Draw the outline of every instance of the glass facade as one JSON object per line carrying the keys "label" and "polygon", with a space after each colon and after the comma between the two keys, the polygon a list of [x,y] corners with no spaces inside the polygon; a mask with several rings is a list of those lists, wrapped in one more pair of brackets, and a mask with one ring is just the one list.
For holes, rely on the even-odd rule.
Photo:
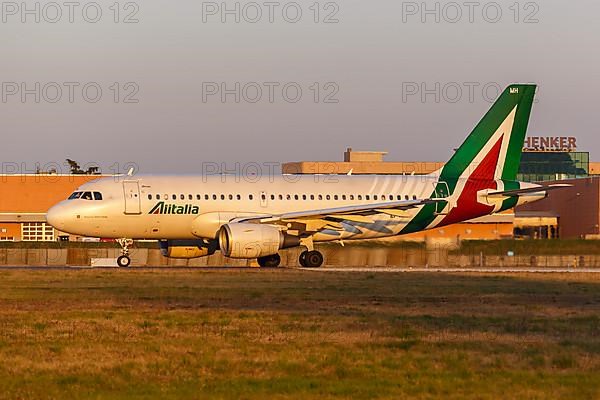
{"label": "glass facade", "polygon": [[530,182],[535,182],[585,177],[589,176],[589,152],[523,152],[517,180],[521,181]]}

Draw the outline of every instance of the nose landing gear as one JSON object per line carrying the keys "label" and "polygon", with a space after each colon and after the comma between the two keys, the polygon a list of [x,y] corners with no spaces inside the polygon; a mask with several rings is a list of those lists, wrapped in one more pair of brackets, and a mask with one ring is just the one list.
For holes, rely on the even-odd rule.
{"label": "nose landing gear", "polygon": [[119,267],[129,267],[131,263],[131,260],[129,256],[129,247],[133,245],[133,240],[131,239],[121,238],[123,239],[117,239],[116,242],[120,245],[122,249],[121,254],[122,255],[117,258],[117,263]]}

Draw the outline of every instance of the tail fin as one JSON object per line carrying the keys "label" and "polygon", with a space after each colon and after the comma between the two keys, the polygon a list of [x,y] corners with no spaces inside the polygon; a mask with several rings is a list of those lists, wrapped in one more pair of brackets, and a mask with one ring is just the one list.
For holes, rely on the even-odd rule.
{"label": "tail fin", "polygon": [[482,179],[498,179],[514,181],[518,171],[525,137],[537,85],[513,84],[506,88],[501,95],[463,143],[454,154],[448,163],[442,168],[440,176],[441,180],[449,181],[463,177],[470,177]]}

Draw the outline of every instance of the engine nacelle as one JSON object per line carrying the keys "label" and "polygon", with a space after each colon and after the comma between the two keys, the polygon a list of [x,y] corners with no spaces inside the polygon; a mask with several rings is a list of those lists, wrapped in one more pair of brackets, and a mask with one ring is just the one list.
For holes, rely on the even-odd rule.
{"label": "engine nacelle", "polygon": [[218,248],[218,244],[217,241],[187,240],[165,240],[160,242],[160,247],[162,255],[169,258],[184,259],[190,259],[208,256],[214,254]]}
{"label": "engine nacelle", "polygon": [[250,223],[233,223],[222,226],[219,232],[219,242],[220,248],[224,255],[231,258],[249,259],[267,256],[276,254],[279,250],[297,246],[301,243],[299,237],[290,235],[273,226]]}

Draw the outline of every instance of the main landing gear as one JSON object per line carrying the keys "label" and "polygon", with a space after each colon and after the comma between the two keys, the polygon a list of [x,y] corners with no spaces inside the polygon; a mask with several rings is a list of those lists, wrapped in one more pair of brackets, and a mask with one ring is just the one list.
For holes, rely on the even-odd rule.
{"label": "main landing gear", "polygon": [[322,266],[324,259],[323,255],[319,251],[313,250],[311,251],[304,251],[300,254],[299,261],[301,266],[307,268],[317,268]]}
{"label": "main landing gear", "polygon": [[312,236],[301,240],[301,245],[306,246],[307,250],[302,252],[299,258],[299,262],[302,267],[309,268],[318,268],[322,266],[324,259],[323,255],[318,251],[314,250],[314,245],[312,240]]}
{"label": "main landing gear", "polygon": [[118,239],[116,240],[119,245],[120,245],[122,249],[121,254],[122,255],[117,258],[117,263],[119,267],[129,267],[131,263],[131,260],[129,256],[129,247],[133,245],[133,241],[132,239],[128,239],[122,238],[124,239]]}
{"label": "main landing gear", "polygon": [[269,268],[274,268],[278,267],[281,261],[280,255],[278,254],[267,256],[258,258],[257,261],[260,267]]}

